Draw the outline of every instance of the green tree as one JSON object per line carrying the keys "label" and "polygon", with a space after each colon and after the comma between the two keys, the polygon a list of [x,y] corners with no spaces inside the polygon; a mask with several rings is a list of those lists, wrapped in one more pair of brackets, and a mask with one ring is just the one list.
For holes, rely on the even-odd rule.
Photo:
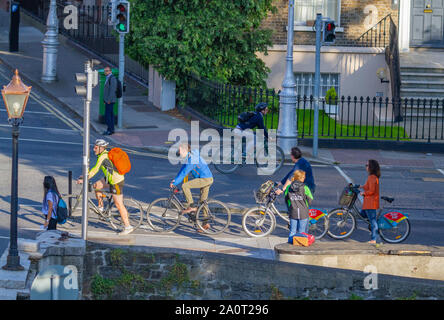
{"label": "green tree", "polygon": [[273,0],[131,0],[131,31],[126,38],[126,45],[128,54],[147,68],[150,64],[168,80],[174,80],[179,91],[185,87],[191,73],[214,80],[237,85],[258,86],[264,86],[267,75],[269,71],[264,62],[256,56],[257,51],[267,54],[267,47],[271,45],[271,35],[272,31],[261,28],[261,23],[270,12],[274,12],[275,8],[272,4]]}

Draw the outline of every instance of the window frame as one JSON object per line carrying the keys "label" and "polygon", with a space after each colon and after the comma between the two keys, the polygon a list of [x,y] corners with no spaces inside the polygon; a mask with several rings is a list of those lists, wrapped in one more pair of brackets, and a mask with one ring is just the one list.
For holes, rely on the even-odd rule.
{"label": "window frame", "polygon": [[[293,73],[295,77],[296,83],[296,89],[299,93],[301,86],[302,88],[309,87],[313,87],[313,91],[312,89],[310,94],[314,96],[314,83],[315,73],[313,72],[294,71]],[[341,84],[341,73],[337,72],[321,72],[320,82],[320,98],[325,98],[325,94],[322,93],[322,88],[326,88],[325,92],[326,91],[329,90],[332,85],[331,84],[327,85],[323,85],[322,80],[322,76],[324,75],[337,77],[337,80],[335,88],[337,96],[338,101],[339,100],[341,89],[340,82]],[[298,76],[304,76],[306,75],[311,75],[311,77],[312,81],[305,82],[298,82],[298,77],[301,78]],[[298,94],[301,98],[305,95],[298,93]],[[308,99],[310,95],[307,95]]]}
{"label": "window frame", "polygon": [[[309,26],[300,24],[304,21],[296,21],[296,18],[294,21],[294,31],[308,31],[315,32],[314,27],[315,26]],[[338,17],[336,21],[335,19],[336,24],[336,28],[335,31],[338,32],[344,32],[344,30],[341,26],[341,0],[338,0]],[[294,8],[293,10],[296,10],[296,4]],[[327,0],[322,0],[325,1],[329,1]]]}

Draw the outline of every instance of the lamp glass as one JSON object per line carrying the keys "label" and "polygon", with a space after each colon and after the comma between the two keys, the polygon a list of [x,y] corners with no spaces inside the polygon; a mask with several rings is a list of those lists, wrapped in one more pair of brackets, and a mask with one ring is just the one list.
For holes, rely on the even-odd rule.
{"label": "lamp glass", "polygon": [[23,94],[4,94],[5,101],[6,103],[6,107],[8,111],[8,114],[10,118],[21,118],[24,110],[26,100],[29,94],[25,93],[21,93]]}

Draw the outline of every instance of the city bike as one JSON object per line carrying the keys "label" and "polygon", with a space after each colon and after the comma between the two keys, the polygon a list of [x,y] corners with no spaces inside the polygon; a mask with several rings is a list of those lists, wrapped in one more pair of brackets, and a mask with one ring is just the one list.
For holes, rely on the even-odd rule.
{"label": "city bike", "polygon": [[[247,155],[245,152],[246,148],[246,144],[243,140],[242,145],[242,154],[236,157],[236,151],[233,143],[230,144],[230,150],[228,150],[228,155],[224,155],[223,149],[220,150],[218,155],[216,158],[219,160],[218,163],[213,163],[215,169],[221,173],[225,174],[229,174],[234,172],[240,167],[246,164],[248,159]],[[279,146],[275,145],[275,162],[274,160],[275,167],[273,170],[268,172],[268,162],[267,162],[269,155],[268,151],[269,149],[268,145],[268,141],[266,138],[264,142],[264,147],[254,151],[256,152],[253,155],[255,165],[260,169],[269,174],[273,174],[277,172],[282,166],[285,160],[285,156],[283,150]]]}
{"label": "city bike", "polygon": [[181,192],[178,188],[171,188],[169,197],[156,199],[149,206],[146,213],[147,222],[154,231],[161,232],[170,232],[176,229],[180,223],[182,216],[186,216],[188,222],[199,228],[203,233],[215,235],[225,231],[231,222],[231,214],[229,209],[225,204],[220,201],[212,199],[208,199],[199,205],[196,212],[186,213],[182,213],[186,208],[183,200],[178,197]]}
{"label": "city bike", "polygon": [[[258,195],[257,191],[254,192],[255,201],[260,205],[250,209],[243,215],[242,222],[242,227],[246,234],[252,237],[262,237],[267,236],[275,230],[277,224],[276,220],[276,216],[280,217],[288,223],[290,222],[287,212],[282,212],[276,208],[275,203],[278,196],[276,192],[277,188],[276,189],[277,184],[276,183],[267,195]],[[309,228],[308,233],[314,235],[316,239],[321,239],[327,233],[329,222],[325,212],[319,209],[311,208],[309,211]]]}
{"label": "city bike", "polygon": [[[88,198],[88,206],[89,212],[97,215],[100,221],[108,222],[112,229],[117,230],[123,230],[124,226],[119,211],[114,204],[112,193],[108,191],[95,189],[92,188],[92,183],[88,183],[88,193],[94,192],[98,191],[102,193],[104,206],[102,211],[89,196]],[[139,202],[133,199],[124,196],[123,204],[128,212],[128,217],[130,225],[136,230],[141,224],[143,220],[143,209]],[[82,189],[79,193],[73,194],[68,194],[63,196],[68,202],[70,198],[72,202],[71,212],[82,211],[83,186]]]}
{"label": "city bike", "polygon": [[[328,235],[335,239],[344,239],[350,236],[356,228],[357,220],[363,220],[371,231],[370,222],[368,218],[361,215],[360,211],[356,205],[356,201],[360,192],[359,185],[355,185],[349,184],[344,190],[340,198],[340,203],[343,207],[331,210],[328,214],[329,224]],[[378,230],[379,234],[383,240],[389,243],[399,243],[407,239],[411,229],[409,220],[407,214],[396,211],[383,212],[383,207],[377,211],[377,216]],[[386,203],[391,203],[396,199],[383,196],[380,198]]]}

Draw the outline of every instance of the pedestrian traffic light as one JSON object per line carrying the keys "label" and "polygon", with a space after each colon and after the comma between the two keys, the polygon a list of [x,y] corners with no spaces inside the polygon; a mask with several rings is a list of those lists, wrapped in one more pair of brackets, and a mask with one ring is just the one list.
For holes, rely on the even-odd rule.
{"label": "pedestrian traffic light", "polygon": [[336,28],[335,24],[333,20],[324,20],[323,23],[323,42],[329,44],[333,44],[335,41],[336,36],[335,35],[335,28]]}
{"label": "pedestrian traffic light", "polygon": [[115,30],[120,33],[124,34],[129,32],[129,15],[130,3],[127,1],[116,1],[115,4],[114,14],[115,18]]}

